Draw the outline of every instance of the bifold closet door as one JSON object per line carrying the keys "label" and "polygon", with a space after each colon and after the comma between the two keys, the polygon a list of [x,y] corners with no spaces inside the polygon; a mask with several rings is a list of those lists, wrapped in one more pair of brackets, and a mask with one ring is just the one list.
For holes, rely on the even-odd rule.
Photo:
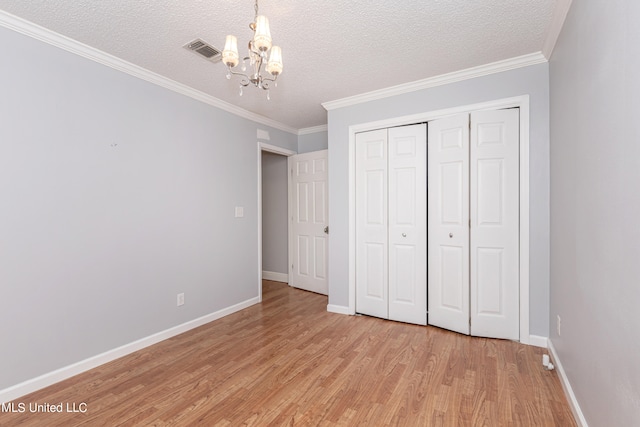
{"label": "bifold closet door", "polygon": [[429,266],[429,324],[471,335],[519,340],[519,109],[474,112],[429,122],[428,166],[429,180],[428,262]]}
{"label": "bifold closet door", "polygon": [[426,126],[420,124],[360,133],[356,135],[356,312],[393,320],[426,325]]}
{"label": "bifold closet door", "polygon": [[388,234],[387,187],[388,183],[387,172],[387,129],[373,131],[356,134],[356,312],[383,318],[388,318]]}
{"label": "bifold closet door", "polygon": [[389,214],[388,218],[389,276],[389,319],[404,322],[426,325],[427,319],[427,270],[426,266],[427,252],[427,217],[426,124],[397,127],[388,129],[388,176]]}
{"label": "bifold closet door", "polygon": [[471,300],[471,335],[519,340],[519,109],[505,109],[500,110],[475,112],[471,114],[470,183],[470,203],[471,221],[470,244]]}
{"label": "bifold closet door", "polygon": [[463,114],[448,118],[430,121],[428,125],[428,179],[429,185],[428,200],[429,206],[428,229],[428,278],[429,324],[469,335],[469,306],[469,221],[469,114]]}

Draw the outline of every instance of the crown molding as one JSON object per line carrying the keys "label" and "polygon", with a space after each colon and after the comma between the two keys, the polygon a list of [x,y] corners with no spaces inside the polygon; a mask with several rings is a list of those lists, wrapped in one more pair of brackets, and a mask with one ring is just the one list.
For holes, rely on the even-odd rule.
{"label": "crown molding", "polygon": [[326,132],[328,131],[328,127],[327,123],[322,125],[312,127],[302,128],[297,131],[298,135],[304,135],[316,133],[321,132]]}
{"label": "crown molding", "polygon": [[572,0],[558,0],[554,9],[551,23],[547,32],[547,35],[542,48],[542,54],[548,59],[550,59],[562,29],[572,2]]}
{"label": "crown molding", "polygon": [[241,108],[183,84],[167,78],[158,74],[87,45],[23,19],[0,10],[0,26],[4,27],[96,62],[165,88],[241,117],[262,124],[293,134],[297,134],[298,130],[277,121]]}
{"label": "crown molding", "polygon": [[528,66],[547,62],[547,58],[540,52],[524,55],[508,59],[466,69],[390,87],[332,101],[321,103],[326,110],[331,110],[345,107],[416,91],[461,81]]}

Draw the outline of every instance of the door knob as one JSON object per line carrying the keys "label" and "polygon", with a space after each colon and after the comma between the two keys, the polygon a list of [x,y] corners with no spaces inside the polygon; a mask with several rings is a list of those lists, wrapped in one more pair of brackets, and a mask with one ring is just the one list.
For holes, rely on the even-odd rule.
{"label": "door knob", "polygon": [[449,237],[452,238],[453,236],[453,234],[451,233],[449,233]]}
{"label": "door knob", "polygon": [[325,226],[324,231],[325,234],[328,234],[329,232],[329,227],[327,226]]}
{"label": "door knob", "polygon": [[406,237],[407,236],[406,233],[402,233],[402,237]]}

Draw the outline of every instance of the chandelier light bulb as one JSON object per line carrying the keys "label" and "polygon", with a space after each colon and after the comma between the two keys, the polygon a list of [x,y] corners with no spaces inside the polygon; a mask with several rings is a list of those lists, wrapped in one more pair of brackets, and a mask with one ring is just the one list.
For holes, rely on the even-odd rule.
{"label": "chandelier light bulb", "polygon": [[256,26],[253,41],[254,46],[260,51],[266,51],[271,48],[272,42],[271,36],[270,32],[268,19],[264,15],[260,15],[256,17]]}
{"label": "chandelier light bulb", "polygon": [[223,62],[229,67],[235,67],[239,61],[239,57],[237,45],[237,38],[231,34],[226,37],[225,47],[222,53],[222,58]]}
{"label": "chandelier light bulb", "polygon": [[282,56],[281,48],[278,46],[272,46],[269,59],[266,69],[266,71],[275,76],[281,74],[283,69]]}

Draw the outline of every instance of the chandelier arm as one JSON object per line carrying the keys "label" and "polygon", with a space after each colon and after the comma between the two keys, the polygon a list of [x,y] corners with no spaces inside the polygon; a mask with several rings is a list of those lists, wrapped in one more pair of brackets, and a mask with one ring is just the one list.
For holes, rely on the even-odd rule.
{"label": "chandelier arm", "polygon": [[249,85],[250,81],[250,77],[246,74],[241,72],[234,71],[231,67],[228,66],[228,70],[231,75],[241,76],[240,84],[245,87]]}
{"label": "chandelier arm", "polygon": [[277,76],[273,77],[275,78],[271,78],[263,77],[263,81],[270,82],[275,82],[277,80]]}
{"label": "chandelier arm", "polygon": [[270,86],[270,83],[275,82],[277,81],[278,75],[277,75],[272,78],[262,77],[261,78],[261,83],[260,87],[265,90],[269,90]]}

